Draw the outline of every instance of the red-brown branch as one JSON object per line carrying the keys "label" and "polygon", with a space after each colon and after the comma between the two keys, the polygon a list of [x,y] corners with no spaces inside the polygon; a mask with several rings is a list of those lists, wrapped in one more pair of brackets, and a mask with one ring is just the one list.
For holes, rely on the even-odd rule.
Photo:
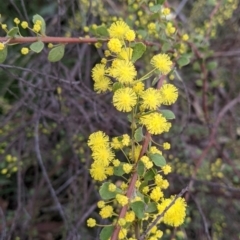
{"label": "red-brown branch", "polygon": [[[127,199],[131,199],[132,195],[134,191],[135,186],[138,176],[137,172],[135,171],[132,176],[130,181],[126,196],[129,198]],[[146,153],[149,143],[151,139],[151,135],[148,131],[145,136],[144,143],[143,141],[142,147],[138,160]],[[118,238],[119,232],[121,228],[117,223],[115,226],[115,227],[114,231],[111,237],[111,240],[117,240]],[[125,205],[120,211],[118,219],[119,218],[124,218],[128,209],[128,205]],[[161,76],[158,82],[157,88],[160,89],[163,84],[163,82],[165,78],[164,74],[163,76]]]}

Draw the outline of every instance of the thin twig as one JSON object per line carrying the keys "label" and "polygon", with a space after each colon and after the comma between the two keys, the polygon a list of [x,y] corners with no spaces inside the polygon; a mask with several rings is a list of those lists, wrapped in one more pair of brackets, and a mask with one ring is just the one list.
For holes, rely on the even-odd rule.
{"label": "thin twig", "polygon": [[38,162],[43,174],[45,180],[50,191],[52,197],[63,220],[65,225],[66,229],[68,229],[68,222],[66,218],[65,214],[57,196],[49,178],[45,167],[43,162],[40,150],[39,139],[38,131],[39,129],[39,118],[38,118],[35,125],[34,135],[35,141],[35,149]]}
{"label": "thin twig", "polygon": [[208,228],[208,224],[205,216],[199,203],[197,199],[191,194],[191,197],[195,203],[202,218],[204,227],[204,230],[208,240],[212,240],[211,236],[210,236]]}

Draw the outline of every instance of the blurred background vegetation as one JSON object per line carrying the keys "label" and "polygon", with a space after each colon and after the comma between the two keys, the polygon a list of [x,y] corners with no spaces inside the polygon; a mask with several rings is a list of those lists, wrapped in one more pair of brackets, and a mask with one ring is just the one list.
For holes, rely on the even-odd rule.
{"label": "blurred background vegetation", "polygon": [[[0,239],[98,239],[99,230],[89,230],[86,226],[86,219],[91,216],[101,221],[97,213],[96,203],[99,199],[98,185],[90,179],[88,169],[91,162],[90,152],[86,144],[89,134],[99,129],[111,136],[121,135],[130,131],[126,119],[112,107],[110,94],[97,95],[93,90],[91,75],[91,69],[103,57],[103,51],[88,44],[68,44],[63,60],[57,63],[47,62],[47,46],[41,54],[20,55],[21,44],[10,47],[7,60],[0,66]],[[165,3],[171,8],[176,26],[190,37],[188,44],[179,43],[177,47],[191,58],[190,64],[180,69],[172,82],[179,88],[180,97],[172,109],[176,116],[172,130],[155,141],[171,141],[172,149],[165,155],[175,171],[167,177],[170,182],[169,194],[176,194],[190,182],[194,186],[188,198],[188,216],[184,225],[176,229],[166,228],[163,239],[187,239],[191,240],[220,239],[240,239],[240,105],[240,16],[240,8],[238,0],[172,0]],[[156,14],[149,14],[148,7],[151,1],[111,0],[66,0],[52,1],[46,0],[18,1],[10,0],[1,5],[1,21],[9,26],[13,26],[13,19],[17,17],[30,23],[33,15],[39,13],[47,22],[47,36],[84,36],[88,33],[84,27],[104,23],[108,26],[120,16],[129,23],[134,29],[138,29],[138,37],[164,44],[168,39],[161,39],[161,27],[152,33],[149,23],[155,22]],[[140,73],[149,62],[150,57],[162,49],[151,47],[137,66]],[[5,36],[4,32],[0,29],[0,36]],[[23,35],[30,34],[24,30]]]}

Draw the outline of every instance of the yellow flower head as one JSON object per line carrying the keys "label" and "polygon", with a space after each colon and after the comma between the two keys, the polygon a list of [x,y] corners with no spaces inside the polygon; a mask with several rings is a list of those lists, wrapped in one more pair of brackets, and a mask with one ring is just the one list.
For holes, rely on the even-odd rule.
{"label": "yellow flower head", "polygon": [[151,60],[150,63],[156,68],[163,74],[165,75],[169,73],[171,71],[172,61],[171,61],[169,56],[166,54],[157,54],[159,55],[155,55]]}
{"label": "yellow flower head", "polygon": [[170,143],[166,142],[164,143],[163,144],[163,149],[165,150],[169,150],[171,147]]}
{"label": "yellow flower head", "polygon": [[7,25],[5,24],[1,24],[2,29],[5,30],[7,29]]}
{"label": "yellow flower head", "polygon": [[92,227],[96,226],[96,220],[92,218],[89,218],[87,221],[87,225],[88,227]]}
{"label": "yellow flower head", "polygon": [[125,39],[128,41],[134,41],[135,39],[135,32],[132,30],[128,30],[125,34]]}
{"label": "yellow flower head", "polygon": [[118,167],[120,165],[120,161],[117,159],[115,159],[112,161],[113,165],[113,166]]}
{"label": "yellow flower head", "polygon": [[170,165],[166,165],[162,167],[163,173],[166,175],[172,171],[171,166]]}
{"label": "yellow flower head", "polygon": [[171,10],[168,8],[164,8],[162,11],[162,13],[166,16],[170,14]]}
{"label": "yellow flower head", "polygon": [[41,25],[36,23],[35,23],[33,27],[33,31],[38,32],[41,30]]}
{"label": "yellow flower head", "polygon": [[161,104],[161,100],[160,96],[159,91],[153,88],[149,88],[141,94],[141,97],[143,101],[142,103],[142,107],[145,109],[152,110],[156,110]]}
{"label": "yellow flower head", "polygon": [[125,220],[128,222],[133,222],[135,219],[135,213],[132,211],[128,211],[130,212],[127,212],[125,216]]}
{"label": "yellow flower head", "polygon": [[162,153],[159,149],[158,150],[156,146],[152,146],[150,149],[150,153],[154,154],[157,153],[161,155],[162,155]]}
{"label": "yellow flower head", "polygon": [[157,113],[150,113],[150,114],[142,116],[140,119],[142,123],[143,124],[144,124],[149,132],[149,133],[154,134],[160,134],[164,132],[168,132],[171,126],[171,123],[168,123],[166,119],[161,115],[163,114]]}
{"label": "yellow flower head", "polygon": [[91,149],[93,149],[97,147],[105,147],[109,145],[109,138],[105,133],[101,131],[98,131],[93,133],[89,136],[88,145]]}
{"label": "yellow flower head", "polygon": [[130,142],[130,136],[128,134],[124,134],[122,137],[122,142],[123,146],[129,146]]}
{"label": "yellow flower head", "polygon": [[124,39],[126,32],[130,30],[129,26],[123,21],[121,20],[119,21],[115,21],[117,22],[112,23],[108,30],[110,37],[111,38],[117,38],[121,40]]}
{"label": "yellow flower head", "polygon": [[107,44],[108,47],[110,51],[114,53],[118,53],[121,52],[122,44],[120,40],[116,38],[113,38],[109,40]]}
{"label": "yellow flower head", "polygon": [[127,229],[123,228],[121,228],[118,236],[118,239],[126,239],[127,233]]}
{"label": "yellow flower head", "polygon": [[95,162],[99,162],[101,164],[106,167],[107,165],[108,167],[110,163],[114,158],[114,154],[110,148],[108,147],[99,147],[97,148],[93,148],[92,158],[93,158]]}
{"label": "yellow flower head", "polygon": [[124,218],[120,218],[118,221],[118,223],[122,228],[125,224],[126,226],[126,220]]}
{"label": "yellow flower head", "polygon": [[29,48],[24,47],[21,49],[21,53],[24,55],[28,54],[29,52]]}
{"label": "yellow flower head", "polygon": [[111,89],[111,85],[112,83],[109,77],[104,77],[100,80],[102,81],[98,81],[94,82],[94,91],[96,91],[98,93],[102,93],[106,92],[106,91]]}
{"label": "yellow flower head", "polygon": [[123,206],[127,204],[128,204],[128,197],[121,194],[117,194],[116,197],[117,202],[122,206]]}
{"label": "yellow flower head", "polygon": [[105,65],[103,64],[97,64],[93,67],[92,72],[92,77],[95,82],[99,82],[100,81],[103,79],[104,79],[105,75]]}
{"label": "yellow flower head", "polygon": [[184,34],[182,37],[183,42],[184,41],[188,41],[189,39],[189,35],[188,34]]}
{"label": "yellow flower head", "polygon": [[106,173],[105,172],[105,167],[103,165],[94,163],[91,166],[90,170],[90,174],[93,179],[97,181],[102,181],[106,179],[107,177]]}
{"label": "yellow flower head", "polygon": [[132,83],[137,74],[136,70],[132,62],[123,60],[118,60],[118,59],[114,61],[111,68],[110,75],[115,78],[116,78],[117,81],[124,84],[128,84]]}
{"label": "yellow flower head", "polygon": [[106,205],[106,206],[102,208],[99,214],[100,214],[100,215],[103,219],[111,217],[113,214],[113,207],[109,205]]}
{"label": "yellow flower head", "polygon": [[115,192],[117,187],[116,186],[115,184],[111,183],[110,183],[108,187],[108,190],[111,192]]}
{"label": "yellow flower head", "polygon": [[105,202],[101,200],[100,202],[99,200],[97,204],[98,208],[103,208],[105,206]]}
{"label": "yellow flower head", "polygon": [[170,105],[176,102],[176,101],[178,97],[178,90],[174,85],[170,84],[164,84],[159,91],[161,96],[162,102],[162,104],[169,105]]}
{"label": "yellow flower head", "polygon": [[123,171],[128,174],[129,173],[130,173],[133,167],[131,164],[125,163],[123,165]]}
{"label": "yellow flower head", "polygon": [[14,18],[14,23],[18,25],[20,22],[21,21],[17,18]]}
{"label": "yellow flower head", "polygon": [[113,104],[116,108],[119,111],[126,112],[130,112],[135,105],[136,105],[137,101],[137,97],[135,93],[131,88],[127,87],[125,88],[121,88],[116,91],[113,96]]}
{"label": "yellow flower head", "polygon": [[28,27],[28,23],[25,21],[24,20],[21,24],[22,28],[25,29]]}
{"label": "yellow flower head", "polygon": [[161,187],[155,187],[151,192],[150,197],[153,201],[157,202],[163,197],[163,193],[160,188]]}
{"label": "yellow flower head", "polygon": [[[170,207],[164,215],[163,217],[163,221],[164,223],[174,227],[177,227],[183,224],[184,220],[186,216],[186,202],[184,198],[178,198],[174,204]],[[163,200],[163,202],[157,206],[158,210],[160,214],[164,211],[166,207],[168,207],[174,198],[174,197],[171,198]]]}

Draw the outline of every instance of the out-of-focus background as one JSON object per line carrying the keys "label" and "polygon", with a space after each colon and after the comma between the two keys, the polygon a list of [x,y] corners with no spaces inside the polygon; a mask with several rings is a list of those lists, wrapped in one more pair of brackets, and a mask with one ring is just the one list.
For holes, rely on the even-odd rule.
{"label": "out-of-focus background", "polygon": [[[99,229],[87,229],[86,218],[93,217],[100,221],[96,204],[99,199],[98,184],[91,180],[88,170],[91,160],[90,152],[86,144],[89,134],[100,129],[112,137],[130,132],[125,116],[113,109],[111,94],[96,94],[93,90],[93,83],[91,77],[91,69],[103,57],[103,51],[90,44],[68,44],[63,59],[57,63],[47,62],[48,47],[40,54],[31,53],[25,56],[20,54],[20,49],[28,44],[9,47],[7,60],[0,65],[0,239],[81,239],[85,240],[98,239]],[[188,215],[183,226],[177,229],[165,227],[163,239],[214,240],[240,239],[240,94],[240,8],[238,0],[177,0],[168,2],[178,31],[187,33],[190,37],[188,42],[178,46],[191,58],[190,64],[178,70],[174,80],[169,80],[179,88],[180,97],[172,109],[176,116],[171,131],[154,140],[163,139],[171,143],[171,150],[165,153],[167,161],[174,170],[168,177],[170,184],[169,195],[178,193],[191,182],[193,187],[188,200]],[[83,37],[89,34],[83,27],[104,23],[108,26],[118,17],[122,17],[136,30],[141,38],[162,44],[167,40],[161,39],[161,28],[153,33],[149,24],[155,21],[154,14],[148,13],[148,4],[156,1],[74,0],[60,0],[56,1],[42,0],[10,0],[0,4],[1,22],[14,27],[13,19],[17,17],[30,23],[34,14],[39,14],[46,20],[48,36],[62,36]],[[149,63],[150,56],[162,50],[149,48],[137,65],[139,75]],[[31,34],[28,30],[21,30],[24,36]],[[4,30],[0,29],[0,37],[5,36]]]}

